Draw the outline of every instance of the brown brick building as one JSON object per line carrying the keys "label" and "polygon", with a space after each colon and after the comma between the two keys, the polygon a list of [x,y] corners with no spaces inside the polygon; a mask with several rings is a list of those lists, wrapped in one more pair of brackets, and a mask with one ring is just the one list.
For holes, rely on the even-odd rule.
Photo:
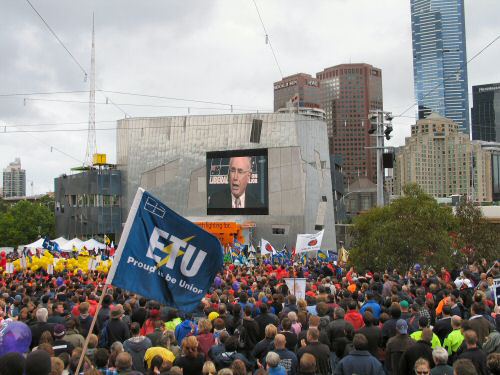
{"label": "brown brick building", "polygon": [[360,63],[358,64],[343,64],[327,68],[317,73],[315,78],[308,74],[300,73],[286,77],[282,80],[274,83],[274,111],[286,107],[288,102],[303,107],[322,108],[326,114],[327,129],[329,141],[330,154],[342,156],[343,161],[343,173],[345,177],[348,191],[349,185],[361,177],[366,177],[376,184],[376,150],[365,148],[376,145],[375,137],[368,135],[371,125],[368,119],[369,111],[373,109],[383,109],[382,78],[381,70],[370,65]]}
{"label": "brown brick building", "polygon": [[308,74],[303,73],[299,73],[284,78],[280,81],[274,83],[274,110],[275,112],[282,108],[287,108],[287,103],[296,106],[312,108],[320,108],[321,99],[319,83],[317,79]]}

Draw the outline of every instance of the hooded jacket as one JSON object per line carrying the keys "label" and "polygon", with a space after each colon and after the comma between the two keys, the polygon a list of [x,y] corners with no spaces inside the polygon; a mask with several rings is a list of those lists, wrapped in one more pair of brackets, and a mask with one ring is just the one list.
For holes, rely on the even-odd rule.
{"label": "hooded jacket", "polygon": [[132,369],[146,374],[146,369],[144,363],[144,357],[146,352],[152,345],[151,340],[144,336],[136,336],[126,340],[123,344],[124,350],[130,354],[132,358]]}
{"label": "hooded jacket", "polygon": [[365,325],[364,323],[363,316],[356,310],[350,310],[344,315],[344,320],[351,323],[356,331],[363,327]]}

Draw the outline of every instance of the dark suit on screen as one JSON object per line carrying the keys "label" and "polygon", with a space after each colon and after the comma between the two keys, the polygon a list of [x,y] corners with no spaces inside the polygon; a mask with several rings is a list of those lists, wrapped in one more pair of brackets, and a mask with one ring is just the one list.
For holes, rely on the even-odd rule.
{"label": "dark suit on screen", "polygon": [[[229,189],[223,189],[225,190],[218,191],[210,195],[208,199],[208,208],[232,208],[232,197],[231,193]],[[245,193],[245,207],[242,209],[249,208],[260,208],[264,207],[263,203],[247,190]]]}

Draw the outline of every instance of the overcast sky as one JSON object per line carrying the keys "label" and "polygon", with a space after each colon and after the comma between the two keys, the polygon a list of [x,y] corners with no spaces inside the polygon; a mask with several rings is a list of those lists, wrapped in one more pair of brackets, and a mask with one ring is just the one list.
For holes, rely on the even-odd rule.
{"label": "overcast sky", "polygon": [[[90,56],[92,12],[95,13],[96,47],[96,85],[98,89],[232,104],[246,112],[252,109],[273,110],[273,82],[281,78],[268,45],[252,0],[159,0],[139,1],[117,0],[95,1],[30,0],[86,72],[90,72]],[[359,62],[371,64],[383,70],[384,109],[398,114],[414,102],[409,0],[256,0],[284,75],[305,72],[313,75],[327,67],[342,63]],[[88,111],[88,93],[0,96],[0,167],[4,167],[18,156],[27,172],[27,194],[31,194],[31,181],[35,194],[53,190],[53,178],[81,164],[86,150]],[[78,91],[88,90],[90,83],[84,81],[84,73],[57,41],[25,0],[3,0],[0,4],[0,94]],[[189,106],[191,114],[227,113],[228,106],[96,92],[96,102],[105,103],[107,98],[118,104],[122,111],[111,104],[96,104],[97,151],[107,153],[111,163],[115,161],[115,132],[116,120],[124,117],[122,110],[131,116],[187,115]],[[470,58],[500,33],[500,0],[466,0],[467,53]],[[469,65],[469,86],[500,81],[500,40]],[[409,134],[412,118],[395,119],[395,136],[391,143],[399,146]],[[58,129],[58,132],[32,132]],[[21,130],[31,133],[6,133]],[[406,114],[415,115],[413,109]]]}

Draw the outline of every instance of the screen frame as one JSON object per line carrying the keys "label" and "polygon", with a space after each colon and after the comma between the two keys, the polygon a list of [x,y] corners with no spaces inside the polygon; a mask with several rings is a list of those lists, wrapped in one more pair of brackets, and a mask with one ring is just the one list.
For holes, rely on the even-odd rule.
{"label": "screen frame", "polygon": [[[266,148],[260,148],[258,149],[244,149],[236,150],[214,151],[206,152],[206,185],[207,195],[206,199],[207,215],[269,215],[269,193],[268,186],[269,188],[268,177],[269,162],[268,149]],[[241,157],[243,156],[266,156],[266,166],[263,177],[264,189],[266,195],[265,200],[266,205],[263,207],[248,207],[239,209],[237,208],[208,208],[209,189],[208,188],[210,179],[209,160],[216,158],[222,158]]]}

